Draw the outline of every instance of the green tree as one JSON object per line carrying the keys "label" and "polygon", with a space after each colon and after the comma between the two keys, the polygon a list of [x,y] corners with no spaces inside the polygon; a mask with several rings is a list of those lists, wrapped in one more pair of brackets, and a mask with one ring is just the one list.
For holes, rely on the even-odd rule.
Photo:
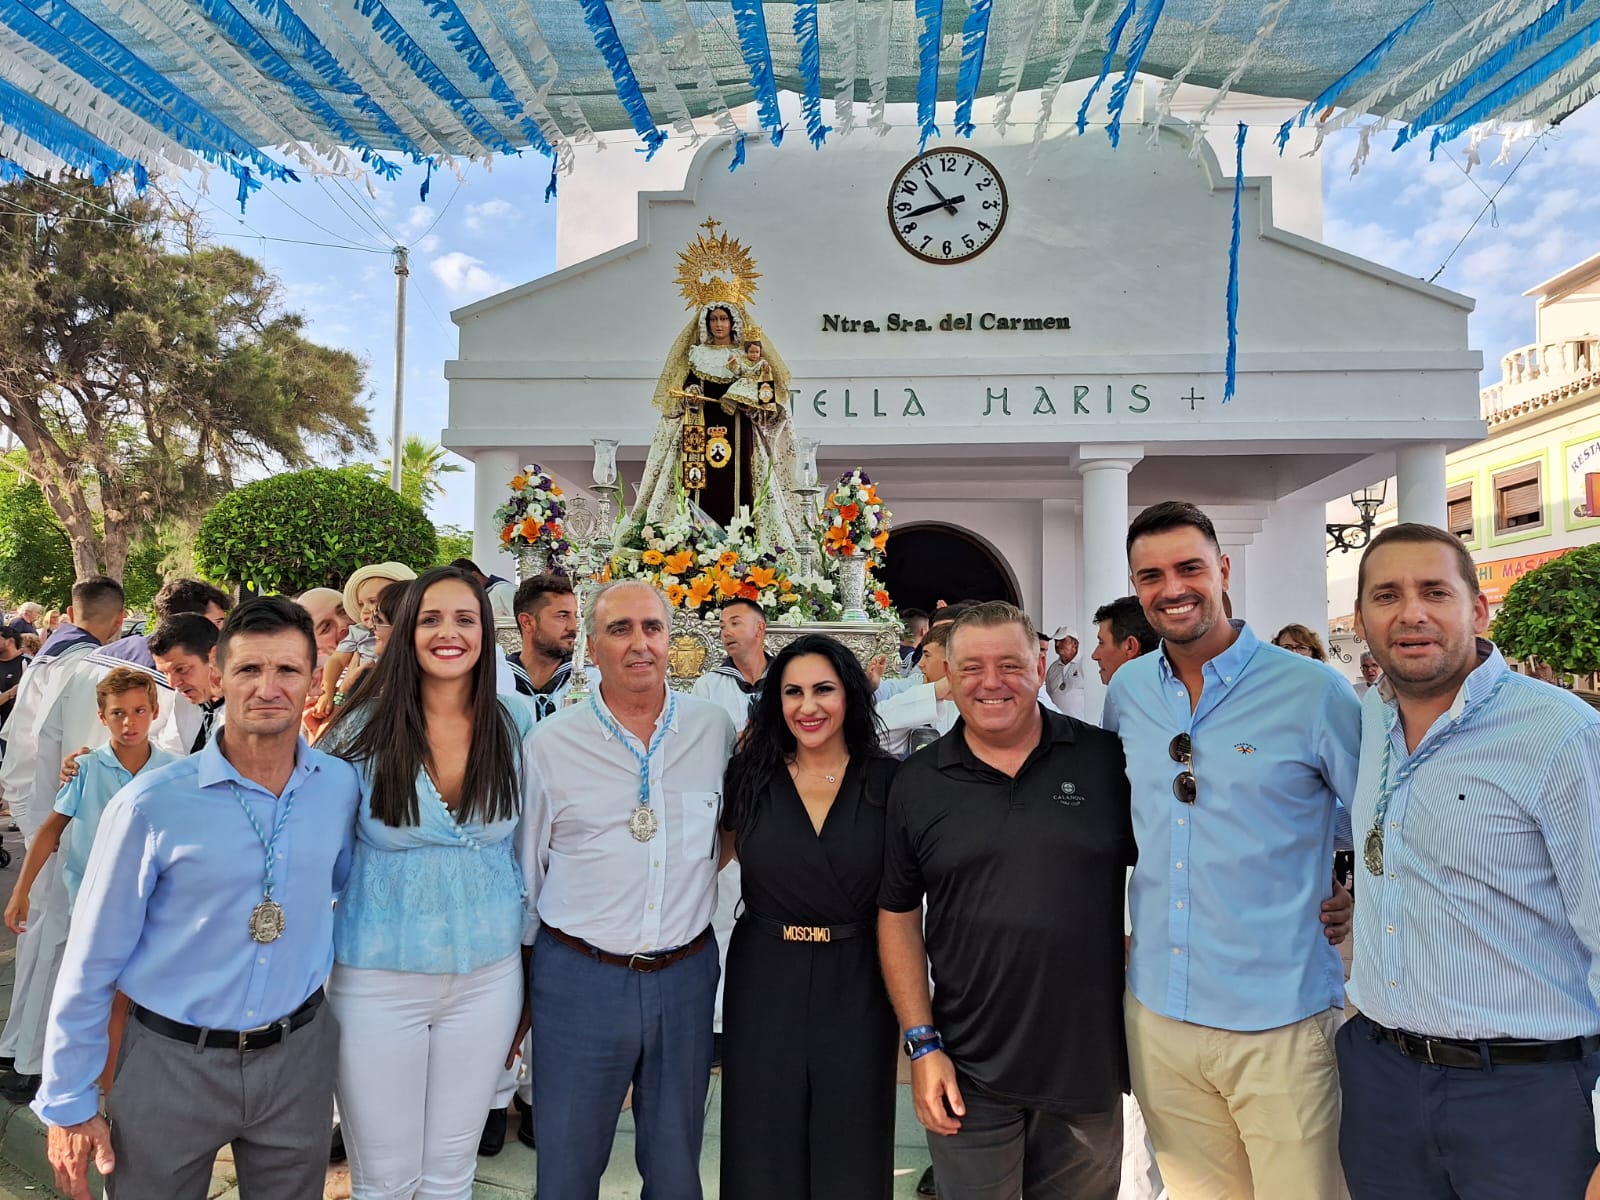
{"label": "green tree", "polygon": [[26,449],[30,471],[69,537],[76,573],[121,575],[136,537],[166,517],[198,517],[242,471],[307,466],[322,449],[344,456],[374,445],[360,402],[365,368],[353,355],[316,345],[302,337],[303,317],[280,309],[278,285],[258,263],[232,249],[204,244],[198,219],[152,188],[143,198],[67,178],[56,186],[27,180],[0,191],[0,426],[10,429]]}
{"label": "green tree", "polygon": [[458,558],[472,558],[472,532],[452,525],[440,525],[436,527],[437,539],[437,548],[434,565],[447,565]]}
{"label": "green tree", "polygon": [[273,476],[238,488],[221,499],[201,521],[195,544],[196,562],[202,572],[215,580],[265,593],[293,594],[317,586],[339,587],[360,565],[395,560],[420,571],[433,564],[438,543],[434,529],[421,510],[380,484],[351,470],[318,468]]}
{"label": "green tree", "polygon": [[1521,576],[1508,591],[1492,626],[1492,637],[1505,655],[1519,660],[1541,662],[1563,675],[1586,674],[1600,670],[1600,624],[1594,617],[1600,610],[1600,543],[1572,550]]}
{"label": "green tree", "polygon": [[[465,469],[457,463],[446,461],[452,452],[415,434],[405,436],[401,452],[401,479],[400,496],[425,510],[446,490],[439,480],[441,474],[462,473]],[[381,469],[385,480],[392,478],[392,455],[383,461]]]}
{"label": "green tree", "polygon": [[31,599],[47,607],[64,609],[70,601],[70,590],[75,578],[71,545],[36,482],[25,471],[25,455],[15,451],[0,459],[0,593],[15,603]]}

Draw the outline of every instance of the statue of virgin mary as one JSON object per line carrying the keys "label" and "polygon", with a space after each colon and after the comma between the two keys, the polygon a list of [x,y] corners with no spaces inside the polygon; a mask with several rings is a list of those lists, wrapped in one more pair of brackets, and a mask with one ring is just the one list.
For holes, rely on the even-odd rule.
{"label": "statue of virgin mary", "polygon": [[[789,373],[776,349],[748,316],[747,304],[758,277],[746,248],[725,233],[719,237],[702,235],[681,254],[679,280],[694,315],[671,346],[652,400],[660,415],[631,517],[653,522],[667,519],[685,505],[704,522],[725,526],[742,506],[750,507],[760,541],[774,548],[794,549],[805,532],[798,499],[792,492],[795,458],[788,408]],[[717,222],[704,223],[714,233]]]}

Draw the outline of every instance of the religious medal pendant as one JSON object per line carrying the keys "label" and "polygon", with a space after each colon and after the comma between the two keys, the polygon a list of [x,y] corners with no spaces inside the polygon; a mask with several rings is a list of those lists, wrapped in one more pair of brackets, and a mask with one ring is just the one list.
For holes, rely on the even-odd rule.
{"label": "religious medal pendant", "polygon": [[281,906],[269,897],[265,899],[252,910],[249,923],[250,936],[255,942],[264,944],[276,941],[282,934],[285,928],[285,913]]}
{"label": "religious medal pendant", "polygon": [[643,843],[651,841],[657,834],[659,827],[658,820],[652,809],[644,804],[640,804],[631,814],[629,822],[630,835],[637,841]]}
{"label": "religious medal pendant", "polygon": [[1366,867],[1371,874],[1376,877],[1382,877],[1384,868],[1383,855],[1383,834],[1381,828],[1374,828],[1369,831],[1364,842],[1363,859]]}

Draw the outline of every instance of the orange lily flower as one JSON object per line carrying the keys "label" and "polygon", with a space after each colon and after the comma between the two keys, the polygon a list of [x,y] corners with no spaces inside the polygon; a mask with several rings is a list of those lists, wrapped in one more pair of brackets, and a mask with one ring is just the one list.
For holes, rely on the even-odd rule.
{"label": "orange lily flower", "polygon": [[773,586],[776,580],[776,568],[751,567],[747,574],[747,581],[758,589],[762,589]]}
{"label": "orange lily flower", "polygon": [[864,498],[866,502],[874,504],[879,503],[879,498],[874,485],[867,485],[864,491]]}
{"label": "orange lily flower", "polygon": [[661,551],[653,549],[648,549],[642,555],[642,562],[649,565],[661,565],[664,561],[664,556]]}
{"label": "orange lily flower", "polygon": [[526,487],[529,481],[529,477],[525,474],[519,472],[511,481],[510,485],[513,490],[519,491]]}
{"label": "orange lily flower", "polygon": [[888,531],[883,531],[873,535],[871,540],[874,549],[882,551],[884,549],[888,536]]}
{"label": "orange lily flower", "polygon": [[539,537],[540,529],[540,524],[531,518],[525,518],[520,525],[520,531],[521,535],[531,541],[535,540]]}
{"label": "orange lily flower", "polygon": [[703,573],[691,581],[685,601],[690,608],[697,608],[710,599],[715,584],[707,573]]}
{"label": "orange lily flower", "polygon": [[843,546],[850,543],[850,532],[846,526],[840,524],[830,527],[825,536],[825,542],[828,547],[839,552]]}
{"label": "orange lily flower", "polygon": [[721,598],[729,598],[739,595],[743,584],[739,578],[723,571],[716,577],[716,588]]}
{"label": "orange lily flower", "polygon": [[685,550],[665,557],[666,570],[671,574],[681,576],[687,573],[693,565],[694,559],[694,552]]}
{"label": "orange lily flower", "polygon": [[560,496],[564,494],[563,489],[558,485],[552,483],[550,490],[550,494],[553,496]]}

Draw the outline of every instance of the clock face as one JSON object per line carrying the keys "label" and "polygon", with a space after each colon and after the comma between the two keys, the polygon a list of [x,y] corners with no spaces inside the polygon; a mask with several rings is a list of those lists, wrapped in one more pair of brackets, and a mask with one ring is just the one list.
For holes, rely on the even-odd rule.
{"label": "clock face", "polygon": [[1008,209],[1006,190],[998,173],[985,158],[967,149],[946,148],[929,151],[914,158],[898,173],[888,199],[887,214],[895,238],[912,254],[931,263],[958,263],[974,257],[994,242],[1004,224]]}

